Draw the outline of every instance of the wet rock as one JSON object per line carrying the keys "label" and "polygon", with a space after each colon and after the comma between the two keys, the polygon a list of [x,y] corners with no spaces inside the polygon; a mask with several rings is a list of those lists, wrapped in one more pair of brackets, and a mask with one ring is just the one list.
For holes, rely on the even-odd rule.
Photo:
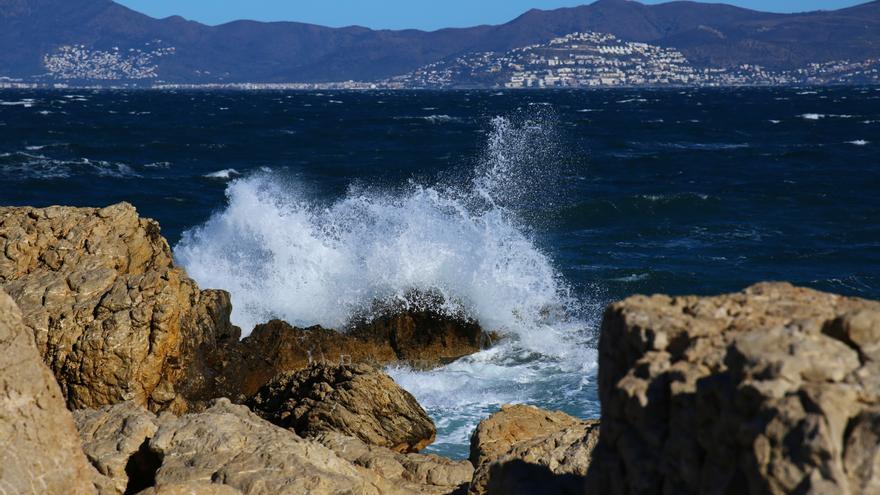
{"label": "wet rock", "polygon": [[324,432],[336,432],[358,438],[371,445],[386,447],[399,452],[417,452],[434,441],[436,430],[431,420],[412,395],[401,388],[385,373],[368,365],[336,365],[314,364],[303,370],[279,375],[262,388],[247,401],[247,405],[264,418],[279,426],[291,429],[304,436],[314,436]]}
{"label": "wet rock", "polygon": [[399,486],[416,493],[439,495],[458,493],[464,493],[473,476],[474,468],[469,461],[454,461],[437,455],[412,453],[406,454],[396,452],[384,447],[370,446],[359,439],[333,432],[328,432],[317,435],[314,440],[330,449],[342,458],[371,471]]}
{"label": "wet rock", "polygon": [[583,421],[560,412],[546,411],[530,405],[504,405],[501,411],[480,422],[471,439],[471,462],[477,467],[468,493],[477,494],[584,493],[586,486],[586,476],[599,435],[598,421]]}
{"label": "wet rock", "polygon": [[61,391],[51,372],[41,360],[33,341],[33,334],[23,325],[21,312],[8,295],[0,290],[0,493],[51,493],[90,494],[96,492],[92,482],[92,472],[82,451],[71,413],[66,409]]}
{"label": "wet rock", "polygon": [[239,340],[239,331],[229,323],[230,305],[228,294],[220,291],[202,291],[181,269],[174,266],[170,250],[155,221],[139,218],[132,205],[122,203],[102,209],[59,207],[41,209],[0,207],[0,246],[5,256],[0,257],[0,284],[22,308],[24,322],[34,336],[38,350],[57,378],[69,408],[76,409],[95,407],[130,400],[154,410],[186,411],[194,403],[214,397],[214,357],[222,344]]}
{"label": "wet rock", "polygon": [[226,356],[221,388],[226,397],[248,397],[279,373],[301,370],[313,363],[343,364],[362,363],[381,366],[396,363],[422,368],[436,367],[488,347],[497,336],[485,333],[477,323],[466,319],[446,316],[427,310],[408,310],[401,308],[395,313],[381,313],[374,319],[360,321],[344,332],[325,329],[319,326],[302,329],[276,319],[258,327]]}
{"label": "wet rock", "polygon": [[611,306],[604,316],[600,344],[599,385],[603,411],[601,440],[590,473],[590,481],[599,493],[869,493],[878,487],[877,411],[880,404],[876,339],[872,336],[880,334],[880,303],[779,284],[759,284],[740,293],[716,297],[636,296]]}

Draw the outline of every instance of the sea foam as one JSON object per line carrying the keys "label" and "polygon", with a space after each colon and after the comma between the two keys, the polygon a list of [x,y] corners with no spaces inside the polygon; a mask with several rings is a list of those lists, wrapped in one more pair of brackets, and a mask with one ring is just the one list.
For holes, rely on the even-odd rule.
{"label": "sea foam", "polygon": [[594,389],[595,349],[589,342],[599,313],[594,302],[576,299],[548,256],[535,241],[517,206],[553,196],[541,188],[561,174],[554,146],[554,123],[537,119],[517,121],[495,118],[481,161],[468,177],[449,184],[426,185],[412,182],[394,191],[351,185],[343,196],[326,202],[315,198],[306,185],[269,171],[231,181],[227,188],[228,205],[202,225],[185,233],[175,249],[176,258],[202,286],[229,290],[233,304],[232,320],[248,335],[255,324],[277,317],[301,326],[318,324],[332,328],[344,328],[352,316],[367,312],[376,300],[406,304],[412,288],[442,293],[445,304],[433,309],[453,315],[465,314],[506,337],[498,346],[427,373],[402,367],[388,369],[392,376],[418,399],[439,426],[433,451],[459,457],[466,456],[468,437],[478,421],[506,402],[531,402],[585,416],[599,414]]}

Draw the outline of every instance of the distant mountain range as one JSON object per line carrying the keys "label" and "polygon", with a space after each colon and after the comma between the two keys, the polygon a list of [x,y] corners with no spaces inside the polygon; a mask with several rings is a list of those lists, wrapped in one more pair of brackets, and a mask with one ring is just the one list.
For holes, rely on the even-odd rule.
{"label": "distant mountain range", "polygon": [[108,0],[0,0],[0,77],[31,81],[54,82],[170,83],[187,84],[259,82],[271,83],[379,80],[406,73],[432,63],[475,52],[505,51],[577,32],[611,33],[621,39],[678,49],[696,67],[731,67],[743,64],[757,64],[776,70],[794,69],[816,61],[880,59],[880,0],[841,10],[790,14],[772,14],[718,4],[674,2],[650,6],[627,0],[600,0],[590,5],[546,11],[532,10],[503,25],[424,31],[415,30],[373,30],[362,27],[331,28],[301,23],[238,21],[212,27],[178,17],[154,19]]}

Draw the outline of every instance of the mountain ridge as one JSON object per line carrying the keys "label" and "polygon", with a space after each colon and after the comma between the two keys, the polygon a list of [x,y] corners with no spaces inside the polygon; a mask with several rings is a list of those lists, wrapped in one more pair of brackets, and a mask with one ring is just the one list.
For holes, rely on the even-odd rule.
{"label": "mountain ridge", "polygon": [[[98,64],[119,48],[124,63],[124,53],[140,53],[156,67],[149,80],[176,83],[191,83],[371,81],[405,73],[430,63],[473,52],[504,51],[579,31],[605,32],[630,41],[647,42],[680,50],[697,66],[728,67],[746,63],[776,68],[792,68],[806,63],[842,59],[880,58],[880,0],[838,10],[788,14],[767,13],[726,5],[678,1],[648,6],[632,0],[601,0],[588,5],[551,10],[532,9],[504,24],[435,30],[375,30],[360,26],[334,28],[290,21],[268,22],[241,20],[210,26],[176,16],[155,19],[109,0],[0,0],[0,71],[0,76],[49,81],[45,60],[61,47],[82,45]],[[175,50],[158,57],[151,56],[156,40]]]}

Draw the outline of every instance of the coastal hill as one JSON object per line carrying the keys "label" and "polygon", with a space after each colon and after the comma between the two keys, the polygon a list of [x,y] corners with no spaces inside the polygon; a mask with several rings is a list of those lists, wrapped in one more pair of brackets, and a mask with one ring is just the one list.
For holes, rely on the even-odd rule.
{"label": "coastal hill", "polygon": [[475,52],[502,52],[573,33],[590,31],[613,34],[621,39],[678,49],[696,67],[729,67],[754,63],[776,70],[797,69],[807,64],[841,60],[861,61],[880,57],[880,0],[845,9],[794,14],[771,14],[719,4],[675,2],[649,6],[630,0],[601,0],[586,6],[545,11],[534,9],[503,25],[426,31],[413,30],[373,30],[357,26],[333,28],[293,22],[236,21],[214,27],[176,17],[154,19],[108,0],[0,0],[0,78],[34,82],[96,82],[185,83],[373,81],[403,74],[432,63]]}

